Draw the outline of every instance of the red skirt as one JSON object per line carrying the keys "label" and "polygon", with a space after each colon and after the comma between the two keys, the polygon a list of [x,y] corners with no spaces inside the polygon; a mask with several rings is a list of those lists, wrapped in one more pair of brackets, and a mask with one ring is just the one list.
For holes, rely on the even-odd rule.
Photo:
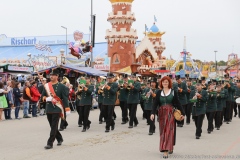
{"label": "red skirt", "polygon": [[175,143],[175,130],[176,128],[175,119],[173,115],[173,106],[169,105],[165,105],[160,107],[158,112],[159,116],[159,121],[160,139],[160,146],[159,148],[160,152],[169,151],[173,151],[173,147]]}

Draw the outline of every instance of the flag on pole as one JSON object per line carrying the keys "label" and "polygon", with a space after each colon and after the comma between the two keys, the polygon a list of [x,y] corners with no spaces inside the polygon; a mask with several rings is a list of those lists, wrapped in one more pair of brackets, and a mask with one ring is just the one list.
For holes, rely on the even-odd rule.
{"label": "flag on pole", "polygon": [[148,28],[146,24],[145,25],[145,31],[148,31]]}
{"label": "flag on pole", "polygon": [[157,22],[157,19],[155,15],[154,16],[154,22]]}

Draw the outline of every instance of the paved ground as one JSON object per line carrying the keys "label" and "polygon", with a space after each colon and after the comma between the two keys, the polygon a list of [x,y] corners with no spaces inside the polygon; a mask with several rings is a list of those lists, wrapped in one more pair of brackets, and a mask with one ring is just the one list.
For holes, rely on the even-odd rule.
{"label": "paved ground", "polygon": [[[50,129],[47,121],[46,116],[35,118],[16,120],[4,121],[0,122],[0,160],[48,160],[54,159],[63,160],[74,160],[76,159],[85,160],[153,160],[162,159],[162,153],[159,152],[159,130],[152,136],[148,136],[148,127],[145,122],[141,117],[142,113],[140,107],[137,114],[140,124],[136,127],[128,130],[128,125],[121,125],[120,110],[117,106],[115,110],[118,117],[117,117],[115,130],[105,134],[105,124],[98,124],[99,109],[90,112],[90,119],[92,122],[91,129],[84,133],[81,132],[82,128],[77,127],[77,113],[73,113],[67,117],[69,125],[67,129],[62,132],[64,141],[62,146],[56,146],[56,141],[54,144],[54,148],[50,150],[46,150],[43,148],[46,144]],[[240,118],[234,118],[231,124],[225,124],[224,123],[220,131],[214,130],[212,134],[207,134],[207,121],[205,117],[203,128],[203,133],[200,140],[195,140],[195,128],[194,123],[191,122],[191,124],[182,128],[177,128],[177,143],[174,149],[174,154],[169,156],[169,159],[240,159]],[[224,157],[216,157],[218,156],[226,156]]]}

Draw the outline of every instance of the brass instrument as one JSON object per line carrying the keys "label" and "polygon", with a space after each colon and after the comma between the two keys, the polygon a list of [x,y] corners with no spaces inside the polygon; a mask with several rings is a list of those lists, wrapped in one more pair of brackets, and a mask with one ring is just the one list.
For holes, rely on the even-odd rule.
{"label": "brass instrument", "polygon": [[62,79],[61,83],[64,84],[70,83],[69,79],[67,77],[63,76],[63,81]]}
{"label": "brass instrument", "polygon": [[107,84],[107,81],[104,85],[100,85],[99,88],[99,92],[102,93],[104,92],[104,89]]}
{"label": "brass instrument", "polygon": [[128,90],[130,90],[132,86],[132,83],[130,83],[127,87]]}

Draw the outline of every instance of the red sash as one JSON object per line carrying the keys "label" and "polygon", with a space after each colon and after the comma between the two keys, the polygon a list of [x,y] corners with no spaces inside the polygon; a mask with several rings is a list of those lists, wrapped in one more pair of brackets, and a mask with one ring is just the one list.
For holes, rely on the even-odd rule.
{"label": "red sash", "polygon": [[53,104],[61,109],[61,111],[60,115],[62,119],[65,119],[64,114],[64,108],[62,100],[57,96],[54,90],[51,82],[49,82],[48,85],[50,91],[50,95],[48,95],[53,97],[52,104],[53,102]]}

